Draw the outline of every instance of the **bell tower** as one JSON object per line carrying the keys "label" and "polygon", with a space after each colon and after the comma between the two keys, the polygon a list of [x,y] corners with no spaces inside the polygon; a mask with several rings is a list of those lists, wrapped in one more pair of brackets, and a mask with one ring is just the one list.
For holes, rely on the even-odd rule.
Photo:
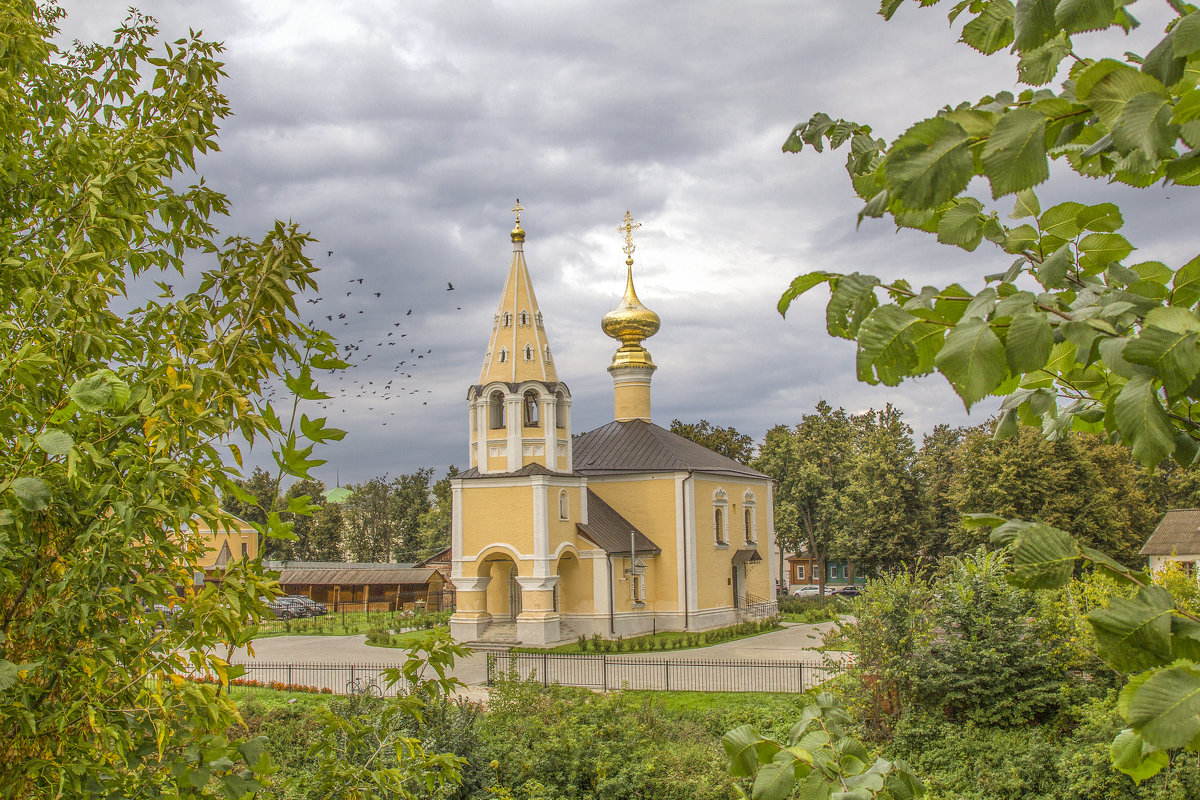
{"label": "bell tower", "polygon": [[493,324],[478,383],[467,392],[470,421],[470,462],[481,474],[515,472],[534,462],[554,471],[571,471],[570,393],[565,384],[559,382],[541,311],[535,296],[523,250],[526,235],[519,218],[523,209],[519,202],[512,208],[517,220],[510,234],[513,247],[512,258]]}
{"label": "bell tower", "polygon": [[618,229],[625,234],[624,251],[626,255],[627,283],[624,296],[618,306],[602,318],[601,326],[605,334],[621,343],[613,357],[608,370],[614,381],[614,419],[619,422],[637,419],[651,422],[650,382],[653,373],[657,368],[641,341],[654,335],[660,328],[660,317],[641,303],[634,288],[632,272],[634,246],[631,233],[642,225],[634,222],[631,213],[627,210],[623,225]]}

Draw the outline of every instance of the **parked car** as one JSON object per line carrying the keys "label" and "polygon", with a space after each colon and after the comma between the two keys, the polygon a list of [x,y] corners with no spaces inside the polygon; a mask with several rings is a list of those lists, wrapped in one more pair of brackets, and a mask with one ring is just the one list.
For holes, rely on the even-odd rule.
{"label": "parked car", "polygon": [[297,616],[295,607],[279,598],[273,601],[269,601],[264,597],[260,597],[260,601],[265,605],[268,611],[274,615],[276,619],[286,620],[291,619]]}
{"label": "parked car", "polygon": [[847,597],[856,597],[862,594],[862,589],[858,586],[850,583],[849,585],[841,586],[836,589],[832,592],[832,596]]}
{"label": "parked car", "polygon": [[284,605],[292,611],[292,616],[296,618],[304,618],[316,616],[316,612],[309,606],[292,597],[278,597],[275,602]]}
{"label": "parked car", "polygon": [[816,584],[803,584],[792,586],[790,590],[793,597],[810,597],[819,596],[820,592],[820,587]]}
{"label": "parked car", "polygon": [[284,597],[284,599],[298,603],[306,608],[309,612],[309,616],[322,616],[328,614],[328,609],[326,605],[307,597],[298,595]]}

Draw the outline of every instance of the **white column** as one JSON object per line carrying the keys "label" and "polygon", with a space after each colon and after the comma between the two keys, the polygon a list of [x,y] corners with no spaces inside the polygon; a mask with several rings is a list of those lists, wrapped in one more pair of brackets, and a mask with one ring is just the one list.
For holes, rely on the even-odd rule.
{"label": "white column", "polygon": [[547,476],[533,476],[532,490],[533,496],[533,524],[534,576],[541,578],[551,575],[549,537],[548,514],[549,487]]}
{"label": "white column", "polygon": [[556,405],[556,399],[555,395],[543,396],[539,399],[540,411],[540,419],[544,432],[545,466],[551,470],[557,470],[557,450]]}
{"label": "white column", "polygon": [[564,430],[566,438],[566,456],[565,463],[561,466],[561,470],[569,472],[573,470],[573,448],[571,432],[571,414],[570,407],[572,402],[570,398],[566,398],[563,403],[564,421]]}
{"label": "white column", "polygon": [[451,483],[452,493],[452,546],[451,550],[452,562],[452,578],[457,586],[462,576],[462,560],[464,556],[463,527],[462,479],[452,479]]}
{"label": "white column", "polygon": [[505,397],[506,409],[507,451],[507,471],[514,472],[522,468],[522,437],[523,417],[522,394],[507,393]]}
{"label": "white column", "polygon": [[481,474],[489,473],[488,458],[488,439],[490,432],[490,421],[488,411],[487,397],[483,397],[478,401],[475,409],[478,428],[478,434],[476,440],[476,455],[477,459],[476,466]]}

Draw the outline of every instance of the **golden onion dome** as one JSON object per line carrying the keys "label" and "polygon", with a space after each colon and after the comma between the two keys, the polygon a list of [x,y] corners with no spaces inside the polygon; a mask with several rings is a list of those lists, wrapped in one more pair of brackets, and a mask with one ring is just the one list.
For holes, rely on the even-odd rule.
{"label": "golden onion dome", "polygon": [[519,223],[514,227],[510,233],[511,239],[514,244],[522,242],[525,240],[525,231],[520,227]]}
{"label": "golden onion dome", "polygon": [[654,335],[660,328],[661,320],[657,314],[643,305],[637,296],[634,286],[632,274],[632,258],[627,262],[627,284],[624,296],[619,305],[602,318],[601,327],[605,334],[620,341],[625,349],[636,347],[641,341]]}

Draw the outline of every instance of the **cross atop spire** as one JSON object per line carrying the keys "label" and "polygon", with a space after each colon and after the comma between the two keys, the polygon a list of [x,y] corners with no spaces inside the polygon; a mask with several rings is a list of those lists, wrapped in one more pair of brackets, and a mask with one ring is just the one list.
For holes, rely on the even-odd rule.
{"label": "cross atop spire", "polygon": [[521,247],[525,238],[525,232],[520,225],[520,213],[525,209],[521,205],[518,198],[512,210],[516,216],[516,223],[510,234],[514,247],[514,251],[519,250]]}
{"label": "cross atop spire", "polygon": [[624,218],[624,224],[618,227],[618,231],[623,231],[625,234],[625,242],[623,249],[627,257],[626,263],[631,266],[633,262],[632,255],[636,248],[633,242],[632,233],[633,231],[642,227],[642,222],[634,223],[632,215],[628,208]]}
{"label": "cross atop spire", "polygon": [[515,206],[511,209],[516,216],[516,225],[519,226],[520,224],[520,214],[524,209],[524,207],[520,205],[519,198],[517,198]]}

